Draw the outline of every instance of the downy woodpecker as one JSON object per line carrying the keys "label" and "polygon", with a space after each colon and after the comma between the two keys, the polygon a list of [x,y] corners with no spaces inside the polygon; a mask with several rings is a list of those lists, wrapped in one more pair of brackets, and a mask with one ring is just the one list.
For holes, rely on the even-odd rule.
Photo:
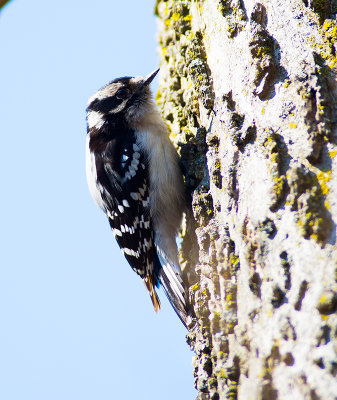
{"label": "downy woodpecker", "polygon": [[91,194],[97,204],[107,215],[111,228],[120,247],[131,267],[143,280],[151,298],[155,311],[160,310],[160,302],[155,288],[161,285],[171,304],[186,328],[191,324],[192,319],[188,304],[188,299],[182,279],[178,259],[178,253],[175,238],[180,225],[184,208],[184,187],[182,174],[179,165],[179,157],[169,138],[168,129],[153,100],[149,85],[160,70],[156,70],[145,78],[141,77],[123,77],[114,80],[101,89],[89,99],[87,111],[86,168],[88,184]]}

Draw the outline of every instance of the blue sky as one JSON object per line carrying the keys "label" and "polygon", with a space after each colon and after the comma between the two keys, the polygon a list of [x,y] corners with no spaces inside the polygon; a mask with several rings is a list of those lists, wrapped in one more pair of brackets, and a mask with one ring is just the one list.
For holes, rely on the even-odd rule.
{"label": "blue sky", "polygon": [[115,77],[129,75],[146,75],[158,66],[154,5],[152,1],[74,1],[13,0],[0,13],[0,45],[1,59],[0,92],[1,147],[0,168],[1,179],[0,270],[0,399],[5,400],[101,400],[118,398],[144,400],[194,399],[195,395],[191,363],[192,354],[185,342],[185,329],[160,292],[164,309],[156,316],[142,282],[133,272],[120,253],[104,216],[91,199],[86,185],[84,155],[86,127],[85,112],[87,99],[102,86]]}

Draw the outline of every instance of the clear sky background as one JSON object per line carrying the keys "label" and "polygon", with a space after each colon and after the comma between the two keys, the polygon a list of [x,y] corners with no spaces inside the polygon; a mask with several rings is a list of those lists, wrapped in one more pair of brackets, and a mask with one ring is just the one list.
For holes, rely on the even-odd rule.
{"label": "clear sky background", "polygon": [[80,0],[62,0],[55,2],[43,0],[12,0],[0,14],[0,115],[1,137],[0,176],[1,181],[0,234],[0,400],[98,400],[124,399],[149,400],[195,399],[196,393],[194,389],[191,362],[192,354],[185,342],[185,329],[160,291],[164,309],[156,316],[144,286],[120,253],[104,215],[93,202],[88,191],[85,176],[85,111],[87,99],[102,86],[115,77],[145,75],[157,68],[156,20],[153,15],[154,1]]}

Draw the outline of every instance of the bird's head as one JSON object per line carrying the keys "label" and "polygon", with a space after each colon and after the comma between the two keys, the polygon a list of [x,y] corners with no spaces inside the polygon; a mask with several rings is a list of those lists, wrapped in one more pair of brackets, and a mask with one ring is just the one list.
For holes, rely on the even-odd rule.
{"label": "bird's head", "polygon": [[122,121],[129,125],[137,125],[153,107],[152,95],[149,87],[159,70],[158,69],[145,77],[124,77],[115,79],[101,89],[90,98],[88,102],[87,115],[88,128],[94,128],[99,129],[106,120],[110,118]]}

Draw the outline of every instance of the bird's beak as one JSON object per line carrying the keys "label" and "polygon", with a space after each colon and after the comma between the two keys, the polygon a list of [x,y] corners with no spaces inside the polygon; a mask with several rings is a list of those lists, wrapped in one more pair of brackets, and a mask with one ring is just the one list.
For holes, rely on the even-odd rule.
{"label": "bird's beak", "polygon": [[[134,100],[136,98],[143,95],[145,93],[143,92],[148,92],[148,88],[150,84],[158,73],[159,71],[159,69],[157,69],[144,78],[144,80],[143,81],[140,77],[139,81],[138,86],[136,90],[133,94],[128,100],[128,104],[131,104]],[[138,77],[137,80],[138,82]]]}
{"label": "bird's beak", "polygon": [[143,83],[142,87],[147,86],[151,83],[159,71],[161,69],[158,69],[148,75],[145,79],[145,81]]}

